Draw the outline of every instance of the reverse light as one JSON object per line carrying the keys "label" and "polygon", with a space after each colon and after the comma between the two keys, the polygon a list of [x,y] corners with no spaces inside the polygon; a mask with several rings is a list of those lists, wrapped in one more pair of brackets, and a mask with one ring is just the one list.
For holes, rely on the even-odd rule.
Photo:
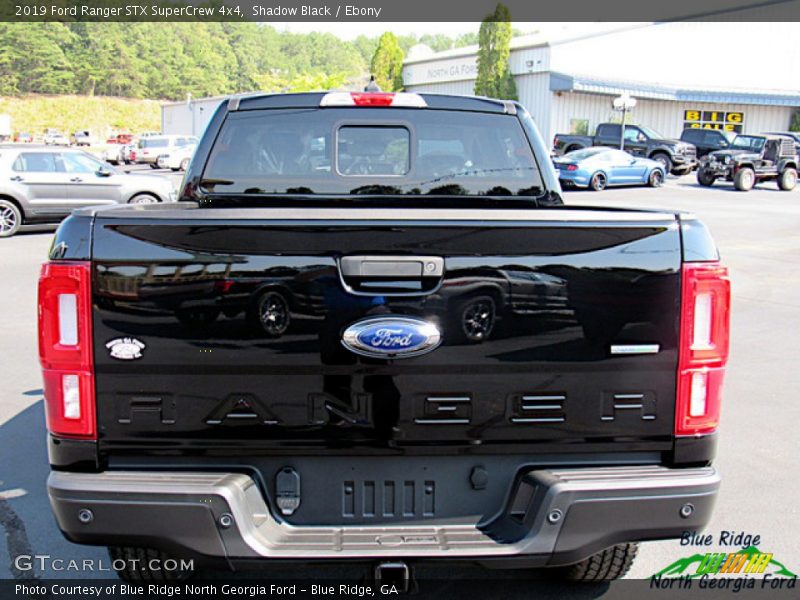
{"label": "reverse light", "polygon": [[403,92],[331,92],[324,95],[319,107],[339,107],[348,106],[371,107],[390,107],[423,108],[427,107],[427,103],[419,94]]}
{"label": "reverse light", "polygon": [[707,371],[700,371],[698,372],[693,372],[691,376],[691,384],[689,408],[689,417],[700,417],[705,415],[707,411]]}
{"label": "reverse light", "polygon": [[688,263],[683,266],[680,339],[675,429],[676,435],[699,435],[713,432],[717,428],[719,421],[723,377],[728,357],[729,347],[730,284],[727,269],[716,262],[703,263]]}
{"label": "reverse light", "polygon": [[90,263],[81,261],[59,261],[43,264],[39,281],[38,318],[39,332],[39,355],[43,373],[46,416],[48,430],[55,435],[88,439],[96,439],[94,374],[91,321],[91,278]]}
{"label": "reverse light", "polygon": [[80,419],[81,414],[80,405],[80,398],[79,379],[78,375],[70,374],[62,375],[62,381],[63,417],[66,419]]}

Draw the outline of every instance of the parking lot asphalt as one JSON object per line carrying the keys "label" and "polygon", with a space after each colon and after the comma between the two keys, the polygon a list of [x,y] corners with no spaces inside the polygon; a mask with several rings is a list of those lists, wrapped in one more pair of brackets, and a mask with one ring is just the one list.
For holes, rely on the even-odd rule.
{"label": "parking lot asphalt", "polygon": [[[780,193],[774,183],[765,183],[748,193],[735,192],[731,185],[720,184],[710,189],[700,188],[691,176],[670,179],[662,189],[633,188],[611,189],[599,193],[579,191],[565,193],[566,204],[577,205],[677,209],[694,212],[710,227],[731,274],[733,293],[731,357],[726,380],[720,441],[717,464],[723,475],[723,487],[709,531],[714,537],[714,545],[707,549],[683,546],[676,541],[644,543],[629,578],[645,578],[679,558],[699,552],[736,550],[717,545],[720,534],[726,530],[760,536],[759,548],[795,572],[800,572],[800,520],[799,516],[800,478],[796,477],[800,414],[798,370],[800,319],[800,190]],[[18,571],[12,558],[20,554],[43,554],[63,558],[107,560],[104,549],[73,545],[61,537],[50,511],[44,485],[48,473],[41,385],[36,346],[36,286],[39,264],[45,259],[53,227],[35,227],[9,239],[0,240],[0,256],[2,333],[0,344],[0,524],[5,530],[5,544],[0,543],[0,578],[87,577],[82,572]],[[591,590],[555,586],[541,593],[541,597],[594,597],[605,594],[606,587]],[[437,597],[457,596],[465,591],[450,582],[437,591]],[[474,570],[457,570],[441,575],[456,579],[476,577]],[[509,590],[502,597],[522,597],[526,592]],[[94,576],[114,577],[106,572]]]}

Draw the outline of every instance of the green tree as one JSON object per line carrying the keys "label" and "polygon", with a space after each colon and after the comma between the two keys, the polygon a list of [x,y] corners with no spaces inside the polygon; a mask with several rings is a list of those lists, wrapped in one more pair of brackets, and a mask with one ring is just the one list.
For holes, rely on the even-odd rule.
{"label": "green tree", "polygon": [[474,90],[477,95],[506,99],[517,99],[517,93],[515,83],[509,67],[510,45],[512,34],[511,17],[508,8],[501,3],[496,6],[495,11],[484,19],[479,29],[479,47],[477,60],[478,72]]}
{"label": "green tree", "polygon": [[425,34],[420,37],[419,42],[426,45],[437,52],[448,50],[454,47],[454,40],[450,37],[444,34]]}
{"label": "green tree", "polygon": [[454,41],[454,47],[457,48],[478,44],[479,39],[478,34],[474,32],[459,34]]}
{"label": "green tree", "polygon": [[2,23],[0,27],[0,78],[7,90],[3,93],[68,93],[73,92],[74,74],[70,63],[64,52],[64,48],[72,42],[72,32],[62,23],[25,23]]}
{"label": "green tree", "polygon": [[790,131],[796,132],[800,132],[800,111],[795,111],[793,114],[790,126]]}
{"label": "green tree", "polygon": [[402,73],[404,54],[398,43],[396,36],[390,32],[385,32],[381,37],[374,55],[373,55],[370,67],[371,72],[380,88],[385,91],[399,91],[403,89],[403,82]]}
{"label": "green tree", "polygon": [[355,47],[362,59],[364,64],[366,65],[370,63],[372,57],[377,49],[378,41],[377,37],[371,37],[361,34],[352,41],[353,46]]}

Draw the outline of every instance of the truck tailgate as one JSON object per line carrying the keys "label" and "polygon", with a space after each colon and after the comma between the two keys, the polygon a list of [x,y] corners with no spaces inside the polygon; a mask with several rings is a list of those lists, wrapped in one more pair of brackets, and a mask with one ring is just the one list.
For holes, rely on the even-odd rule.
{"label": "truck tailgate", "polygon": [[[513,447],[529,452],[670,449],[674,422],[681,259],[680,231],[674,214],[572,209],[522,211],[339,209],[174,209],[145,211],[126,209],[97,212],[93,237],[94,343],[99,444],[103,452],[169,452],[174,450],[320,453],[345,449],[350,453],[405,452],[444,445],[469,447],[472,453]],[[362,318],[392,315],[421,319],[437,325],[442,345],[422,356],[383,358],[362,357],[341,344],[344,330]],[[348,259],[373,266],[357,271],[343,267]],[[428,258],[442,260],[429,277],[424,274]],[[418,256],[422,273],[411,267]]]}

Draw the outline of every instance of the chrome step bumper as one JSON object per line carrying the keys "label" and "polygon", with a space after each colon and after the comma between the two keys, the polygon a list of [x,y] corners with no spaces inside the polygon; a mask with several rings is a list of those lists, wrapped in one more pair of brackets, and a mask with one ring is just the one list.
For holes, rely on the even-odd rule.
{"label": "chrome step bumper", "polygon": [[653,466],[573,469],[535,469],[521,475],[503,512],[486,523],[478,515],[454,520],[421,520],[390,525],[294,526],[274,517],[252,477],[237,473],[107,471],[97,474],[52,472],[48,480],[48,494],[60,528],[70,540],[80,543],[177,548],[212,557],[305,559],[409,557],[451,558],[530,556],[545,557],[550,564],[569,564],[615,543],[677,537],[685,530],[701,529],[709,520],[721,478],[714,467],[675,469]]}

